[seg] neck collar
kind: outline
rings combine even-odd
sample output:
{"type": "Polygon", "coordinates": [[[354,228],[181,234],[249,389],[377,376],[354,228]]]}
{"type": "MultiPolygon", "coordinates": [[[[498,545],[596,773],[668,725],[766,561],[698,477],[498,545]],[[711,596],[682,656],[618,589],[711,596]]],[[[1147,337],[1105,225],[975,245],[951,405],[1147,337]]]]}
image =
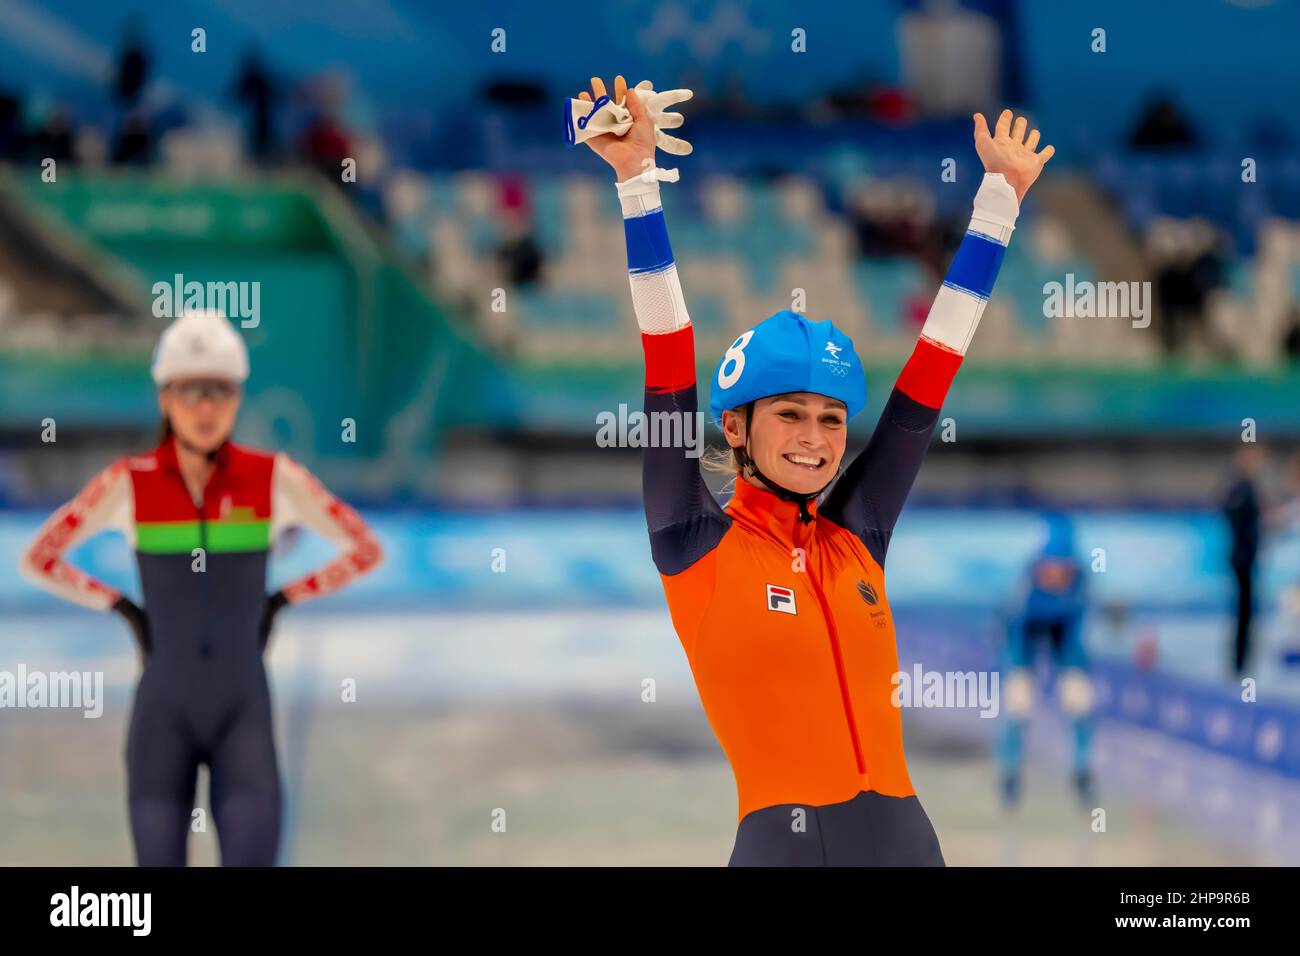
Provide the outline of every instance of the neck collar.
{"type": "MultiPolygon", "coordinates": [[[[164,468],[180,473],[180,469],[177,446],[177,437],[173,434],[164,440],[155,451],[160,465],[164,468]]],[[[219,469],[224,469],[229,465],[232,452],[232,443],[228,438],[209,456],[209,460],[219,469]]]]}
{"type": "Polygon", "coordinates": [[[751,484],[739,475],[735,483],[735,492],[727,507],[727,513],[732,519],[762,533],[788,547],[805,547],[813,539],[818,502],[815,498],[807,503],[807,509],[813,521],[801,521],[800,507],[795,503],[784,500],[769,490],[751,484]]]}

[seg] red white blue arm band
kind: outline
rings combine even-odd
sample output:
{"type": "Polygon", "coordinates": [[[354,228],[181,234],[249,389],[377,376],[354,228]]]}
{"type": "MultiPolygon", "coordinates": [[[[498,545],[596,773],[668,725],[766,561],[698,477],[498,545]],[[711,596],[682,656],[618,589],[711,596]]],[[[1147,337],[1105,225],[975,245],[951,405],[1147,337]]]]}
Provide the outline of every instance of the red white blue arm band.
{"type": "Polygon", "coordinates": [[[659,180],[676,181],[676,172],[652,168],[617,185],[624,221],[630,284],[634,309],[640,329],[644,334],[665,334],[689,327],[690,321],[666,228],[660,196],[659,180]]]}
{"type": "Polygon", "coordinates": [[[899,378],[898,387],[911,397],[929,407],[939,408],[973,337],[990,295],[1019,213],[1019,205],[1014,190],[1001,174],[986,173],[976,196],[971,222],[933,303],[914,353],[899,378]]]}

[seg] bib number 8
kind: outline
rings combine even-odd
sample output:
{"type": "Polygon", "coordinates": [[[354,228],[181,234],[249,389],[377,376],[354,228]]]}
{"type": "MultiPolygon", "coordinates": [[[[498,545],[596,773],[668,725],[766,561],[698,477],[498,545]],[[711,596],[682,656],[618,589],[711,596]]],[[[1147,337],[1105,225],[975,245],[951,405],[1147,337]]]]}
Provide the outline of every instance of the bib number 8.
{"type": "Polygon", "coordinates": [[[717,382],[720,388],[727,389],[733,386],[740,378],[743,372],[745,364],[744,349],[752,338],[755,330],[751,329],[741,335],[724,354],[724,359],[719,369],[717,382]]]}

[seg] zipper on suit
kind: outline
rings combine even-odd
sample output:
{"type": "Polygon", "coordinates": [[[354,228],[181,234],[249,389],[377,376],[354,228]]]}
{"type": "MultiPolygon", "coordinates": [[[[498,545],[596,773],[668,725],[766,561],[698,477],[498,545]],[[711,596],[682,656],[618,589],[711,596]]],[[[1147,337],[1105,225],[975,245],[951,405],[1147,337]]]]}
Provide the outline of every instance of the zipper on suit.
{"type": "Polygon", "coordinates": [[[212,650],[208,628],[210,617],[208,613],[208,596],[207,563],[209,556],[208,551],[206,511],[206,492],[212,476],[210,475],[201,493],[200,501],[195,505],[198,512],[200,543],[204,563],[203,578],[200,586],[203,597],[203,610],[199,651],[201,658],[205,660],[211,658],[212,650]]]}
{"type": "Polygon", "coordinates": [[[814,574],[809,574],[808,580],[822,610],[828,632],[841,694],[842,703],[849,730],[858,772],[863,776],[867,776],[867,770],[852,706],[846,671],[842,657],[838,635],[832,614],[814,574]]]}

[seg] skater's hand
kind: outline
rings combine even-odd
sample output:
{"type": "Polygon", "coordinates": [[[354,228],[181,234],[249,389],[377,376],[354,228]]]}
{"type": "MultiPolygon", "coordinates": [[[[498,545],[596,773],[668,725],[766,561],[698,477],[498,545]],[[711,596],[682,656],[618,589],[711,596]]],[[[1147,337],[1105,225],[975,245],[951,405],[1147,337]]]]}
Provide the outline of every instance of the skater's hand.
{"type": "Polygon", "coordinates": [[[1055,151],[1051,144],[1036,152],[1040,137],[1038,129],[1031,130],[1026,138],[1027,119],[1023,116],[1013,119],[1013,112],[1006,108],[999,116],[994,133],[990,133],[985,117],[980,113],[973,114],[975,147],[987,173],[1000,173],[1016,192],[1018,201],[1022,202],[1025,195],[1055,151]]]}
{"type": "MultiPolygon", "coordinates": [[[[624,100],[633,122],[631,128],[621,137],[609,133],[587,140],[586,144],[614,168],[617,181],[623,182],[653,166],[655,159],[655,130],[636,89],[628,87],[622,75],[615,77],[613,99],[616,103],[624,100]]],[[[577,98],[589,102],[607,94],[603,80],[594,76],[591,80],[591,92],[582,91],[577,98]]]]}
{"type": "Polygon", "coordinates": [[[112,610],[126,620],[131,629],[141,654],[146,657],[152,650],[147,615],[137,604],[122,596],[113,606],[112,610]]]}

